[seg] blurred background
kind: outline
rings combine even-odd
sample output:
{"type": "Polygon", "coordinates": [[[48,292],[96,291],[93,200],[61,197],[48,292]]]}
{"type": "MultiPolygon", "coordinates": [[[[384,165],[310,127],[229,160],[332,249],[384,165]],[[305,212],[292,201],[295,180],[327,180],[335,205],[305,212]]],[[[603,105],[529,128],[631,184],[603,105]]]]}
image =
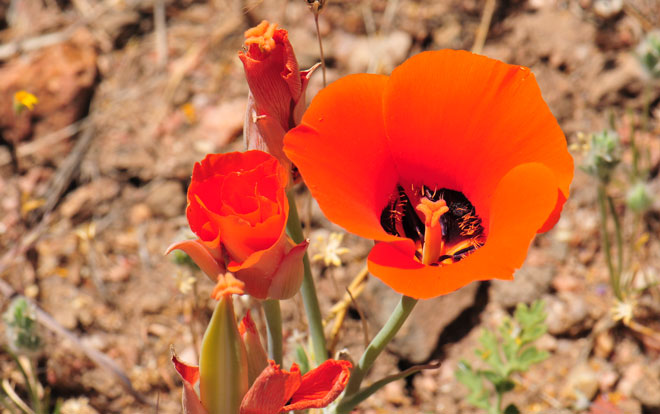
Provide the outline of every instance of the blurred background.
{"type": "MultiPolygon", "coordinates": [[[[185,216],[186,191],[194,163],[207,153],[243,150],[242,131],[248,89],[237,53],[242,48],[244,31],[265,18],[287,29],[301,68],[310,67],[320,60],[314,19],[305,0],[0,0],[0,300],[2,344],[11,345],[18,312],[36,315],[38,343],[16,361],[17,351],[0,350],[1,413],[21,412],[12,401],[23,400],[37,414],[53,412],[59,400],[61,414],[180,412],[181,384],[169,361],[171,344],[183,360],[193,362],[212,309],[211,282],[184,259],[162,256],[169,244],[190,236],[185,216]],[[39,99],[33,109],[17,110],[15,92],[27,91],[39,99]],[[22,295],[29,299],[22,310],[9,302],[22,295]],[[30,384],[41,402],[30,401],[30,384]]],[[[508,398],[525,413],[660,414],[660,122],[660,38],[653,47],[653,33],[660,28],[659,0],[327,0],[319,18],[330,82],[352,72],[386,73],[419,51],[447,48],[473,50],[493,58],[532,68],[546,101],[565,132],[578,170],[561,220],[552,231],[537,238],[514,282],[477,282],[450,295],[421,303],[371,374],[371,380],[429,361],[441,361],[440,367],[391,384],[360,406],[361,413],[480,413],[466,401],[468,390],[454,378],[459,359],[480,362],[474,352],[482,328],[497,327],[518,303],[545,302],[548,331],[536,344],[551,357],[516,377],[516,386],[508,398]],[[593,159],[594,136],[607,128],[615,132],[617,166],[606,184],[578,169],[593,159]],[[605,258],[602,234],[620,235],[625,256],[620,271],[626,297],[616,299],[605,258]],[[611,203],[608,225],[601,228],[597,188],[604,184],[611,203]],[[629,201],[634,188],[648,196],[641,208],[629,201]]],[[[345,235],[341,266],[314,261],[314,270],[333,352],[344,349],[355,359],[394,307],[398,297],[372,276],[347,312],[340,330],[332,330],[337,318],[330,310],[344,299],[346,286],[359,275],[372,242],[345,235]]],[[[312,254],[322,254],[340,229],[328,222],[303,188],[299,199],[312,254]]],[[[296,347],[307,343],[302,301],[299,296],[283,303],[287,367],[294,359],[296,347]]],[[[265,327],[256,302],[242,300],[238,314],[254,308],[258,326],[265,327]]],[[[308,87],[308,101],[323,85],[319,70],[308,87]]]]}

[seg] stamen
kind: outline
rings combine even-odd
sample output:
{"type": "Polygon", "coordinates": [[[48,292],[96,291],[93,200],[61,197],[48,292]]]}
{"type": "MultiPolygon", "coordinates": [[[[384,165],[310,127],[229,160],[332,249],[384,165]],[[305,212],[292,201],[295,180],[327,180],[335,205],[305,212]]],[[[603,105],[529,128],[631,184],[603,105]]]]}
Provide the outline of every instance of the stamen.
{"type": "Polygon", "coordinates": [[[385,231],[390,234],[411,239],[416,246],[415,258],[426,265],[440,266],[458,262],[479,248],[484,244],[485,237],[481,219],[477,214],[475,208],[461,192],[450,189],[411,184],[409,192],[399,185],[395,188],[388,203],[382,211],[380,221],[385,231]]]}

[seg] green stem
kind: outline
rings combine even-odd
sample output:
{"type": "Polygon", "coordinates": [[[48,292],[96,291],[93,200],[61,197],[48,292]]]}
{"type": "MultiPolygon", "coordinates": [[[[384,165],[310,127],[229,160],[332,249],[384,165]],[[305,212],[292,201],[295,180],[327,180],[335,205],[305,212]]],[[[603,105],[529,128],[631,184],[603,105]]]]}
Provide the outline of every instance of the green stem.
{"type": "MultiPolygon", "coordinates": [[[[318,366],[327,359],[327,351],[320,308],[317,296],[308,256],[306,252],[303,259],[304,267],[304,275],[301,290],[303,301],[308,322],[313,351],[313,358],[318,366]]],[[[300,243],[305,240],[297,209],[294,191],[291,188],[287,193],[289,204],[289,217],[287,223],[287,229],[289,234],[295,243],[300,243]]]]}
{"type": "Polygon", "coordinates": [[[280,304],[279,300],[273,299],[269,299],[262,302],[266,319],[267,329],[268,351],[269,358],[281,366],[283,357],[283,347],[282,324],[282,320],[280,304]]]}
{"type": "Polygon", "coordinates": [[[622,274],[623,268],[623,259],[624,253],[623,238],[623,234],[620,220],[615,208],[613,200],[611,196],[607,196],[608,205],[611,216],[612,215],[615,227],[615,237],[617,248],[617,278],[619,281],[622,274]]]}
{"type": "Polygon", "coordinates": [[[369,344],[366,349],[357,365],[353,369],[345,391],[345,396],[337,407],[337,414],[343,414],[348,413],[353,407],[346,403],[348,398],[359,391],[361,383],[369,369],[373,364],[378,355],[383,351],[385,347],[393,338],[400,329],[414,308],[418,300],[407,296],[402,296],[400,301],[387,322],[369,344]]]}
{"type": "Polygon", "coordinates": [[[601,234],[604,253],[610,276],[610,282],[615,295],[620,300],[622,300],[618,278],[613,264],[609,237],[609,233],[607,227],[607,202],[606,187],[604,183],[598,183],[598,201],[601,220],[601,234]]]}
{"type": "Polygon", "coordinates": [[[501,414],[502,412],[502,399],[503,395],[501,392],[497,392],[497,407],[496,405],[497,410],[497,414],[501,414]]]}

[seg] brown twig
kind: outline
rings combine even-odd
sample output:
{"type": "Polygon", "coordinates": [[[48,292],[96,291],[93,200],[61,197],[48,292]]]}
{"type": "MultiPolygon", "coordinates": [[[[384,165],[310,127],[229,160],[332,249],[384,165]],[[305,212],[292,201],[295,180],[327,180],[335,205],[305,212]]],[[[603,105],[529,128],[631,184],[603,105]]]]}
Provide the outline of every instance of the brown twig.
{"type": "Polygon", "coordinates": [[[478,27],[474,42],[471,51],[478,54],[481,53],[486,40],[487,36],[494,12],[496,8],[496,0],[486,0],[486,1],[480,23],[478,27]]]}
{"type": "MultiPolygon", "coordinates": [[[[116,363],[111,358],[99,351],[86,345],[76,335],[69,331],[60,324],[45,311],[38,306],[34,301],[26,297],[24,298],[33,305],[39,322],[52,332],[70,341],[80,349],[86,356],[100,367],[111,373],[120,383],[125,390],[138,401],[146,405],[153,406],[153,404],[147,400],[133,388],[130,380],[116,363]]],[[[0,278],[0,291],[5,297],[9,299],[20,295],[5,281],[0,278]]]]}

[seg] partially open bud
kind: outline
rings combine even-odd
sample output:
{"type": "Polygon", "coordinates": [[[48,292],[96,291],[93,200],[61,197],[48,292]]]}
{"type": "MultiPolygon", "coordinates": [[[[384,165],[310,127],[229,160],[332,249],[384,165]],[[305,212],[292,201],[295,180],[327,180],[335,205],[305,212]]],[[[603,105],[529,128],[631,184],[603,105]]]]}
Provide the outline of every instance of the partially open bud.
{"type": "Polygon", "coordinates": [[[248,380],[250,387],[254,382],[255,380],[268,365],[268,358],[265,350],[262,344],[255,324],[251,317],[249,310],[239,324],[239,331],[246,349],[247,354],[248,376],[248,380]]]}
{"type": "Polygon", "coordinates": [[[245,120],[244,133],[247,149],[256,149],[269,152],[287,167],[290,163],[283,151],[283,138],[287,131],[299,123],[305,108],[305,92],[309,79],[315,67],[307,71],[300,71],[293,49],[288,39],[288,32],[264,20],[258,25],[245,32],[245,52],[239,52],[239,57],[243,63],[250,92],[245,120]]]}

